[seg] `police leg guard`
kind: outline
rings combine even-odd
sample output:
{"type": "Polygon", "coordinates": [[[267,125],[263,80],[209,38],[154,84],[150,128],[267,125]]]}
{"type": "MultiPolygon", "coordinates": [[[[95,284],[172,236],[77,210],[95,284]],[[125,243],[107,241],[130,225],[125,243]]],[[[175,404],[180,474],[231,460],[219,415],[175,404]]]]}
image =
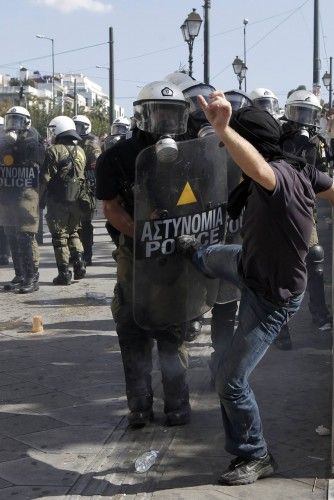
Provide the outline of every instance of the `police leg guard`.
{"type": "Polygon", "coordinates": [[[227,345],[232,339],[235,326],[236,315],[238,307],[238,302],[235,300],[227,303],[215,303],[212,310],[211,327],[211,338],[213,350],[209,363],[209,366],[211,374],[211,379],[210,384],[213,390],[215,386],[215,380],[219,362],[223,353],[226,349],[227,345]]]}
{"type": "Polygon", "coordinates": [[[150,422],[153,418],[153,412],[152,408],[153,402],[153,393],[151,383],[152,359],[152,352],[153,342],[148,333],[142,331],[133,323],[130,322],[126,324],[117,325],[116,331],[118,336],[124,371],[126,386],[126,392],[129,410],[128,419],[129,426],[132,428],[139,428],[144,426],[150,422]]]}
{"type": "Polygon", "coordinates": [[[85,219],[87,220],[82,220],[81,225],[81,229],[79,233],[79,236],[83,246],[83,256],[86,266],[92,265],[93,243],[94,236],[93,233],[93,225],[91,219],[85,219]]]}
{"type": "Polygon", "coordinates": [[[33,256],[33,242],[35,237],[34,233],[24,232],[20,232],[18,235],[19,247],[22,257],[23,268],[24,278],[22,283],[20,287],[17,292],[22,294],[31,293],[38,290],[39,286],[38,282],[39,276],[38,269],[36,269],[33,256]]]}
{"type": "Polygon", "coordinates": [[[79,280],[83,278],[86,274],[86,269],[84,260],[83,255],[82,253],[77,252],[73,254],[73,264],[74,278],[75,280],[79,280]]]}
{"type": "Polygon", "coordinates": [[[182,339],[162,331],[157,341],[160,364],[162,375],[162,381],[164,392],[164,410],[166,417],[166,425],[170,426],[185,425],[190,422],[191,414],[191,409],[189,401],[189,390],[186,378],[186,374],[188,363],[188,359],[187,352],[182,339]]]}
{"type": "Polygon", "coordinates": [[[19,250],[18,234],[15,228],[5,228],[5,233],[8,239],[8,242],[10,247],[15,275],[12,281],[4,285],[4,291],[14,291],[18,289],[21,285],[23,281],[24,277],[23,272],[23,267],[21,254],[19,250]]]}
{"type": "Polygon", "coordinates": [[[331,326],[331,317],[325,301],[324,278],[324,269],[323,265],[324,261],[324,252],[322,246],[317,244],[310,248],[306,258],[308,277],[307,289],[309,293],[309,309],[314,323],[317,324],[320,329],[327,325],[329,330],[331,326]]]}
{"type": "Polygon", "coordinates": [[[287,323],[282,326],[282,327],[278,335],[274,341],[274,344],[278,349],[283,350],[291,350],[292,348],[292,343],[289,328],[287,323]]]}
{"type": "Polygon", "coordinates": [[[7,265],[9,264],[10,250],[7,236],[6,235],[3,227],[0,227],[0,265],[7,265]]]}

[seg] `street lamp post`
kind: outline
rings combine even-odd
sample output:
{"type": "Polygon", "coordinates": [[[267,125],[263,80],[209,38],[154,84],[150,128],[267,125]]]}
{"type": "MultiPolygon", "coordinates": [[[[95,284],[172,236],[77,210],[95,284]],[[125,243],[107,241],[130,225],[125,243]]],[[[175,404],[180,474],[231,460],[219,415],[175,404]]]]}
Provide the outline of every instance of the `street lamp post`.
{"type": "Polygon", "coordinates": [[[115,101],[114,94],[115,96],[114,83],[114,60],[113,47],[114,43],[113,36],[113,28],[109,26],[109,67],[104,66],[96,65],[96,68],[105,69],[109,70],[109,123],[111,127],[115,119],[115,101]]]}
{"type": "Polygon", "coordinates": [[[52,51],[52,95],[53,109],[55,106],[55,95],[54,76],[55,73],[54,68],[54,38],[48,37],[44,35],[37,34],[36,37],[42,39],[46,39],[50,41],[51,41],[52,51]]]}
{"type": "Polygon", "coordinates": [[[334,58],[330,57],[330,69],[329,73],[326,71],[322,78],[324,86],[329,90],[329,111],[331,111],[332,103],[332,59],[334,58]]]}
{"type": "Polygon", "coordinates": [[[188,73],[192,78],[193,52],[193,46],[195,38],[198,36],[201,26],[202,20],[199,14],[197,13],[195,7],[192,12],[188,15],[186,19],[180,28],[181,29],[184,40],[188,45],[189,51],[189,69],[188,73]]]}
{"type": "MultiPolygon", "coordinates": [[[[243,29],[244,47],[244,63],[246,67],[246,27],[248,23],[248,19],[246,17],[243,21],[244,29],[243,29]]],[[[247,82],[246,75],[245,73],[244,84],[244,91],[247,92],[247,82]]]]}
{"type": "Polygon", "coordinates": [[[247,67],[243,61],[237,56],[236,57],[233,62],[232,65],[234,72],[237,76],[239,84],[239,90],[241,90],[242,86],[242,82],[246,76],[247,68],[247,67]]]}

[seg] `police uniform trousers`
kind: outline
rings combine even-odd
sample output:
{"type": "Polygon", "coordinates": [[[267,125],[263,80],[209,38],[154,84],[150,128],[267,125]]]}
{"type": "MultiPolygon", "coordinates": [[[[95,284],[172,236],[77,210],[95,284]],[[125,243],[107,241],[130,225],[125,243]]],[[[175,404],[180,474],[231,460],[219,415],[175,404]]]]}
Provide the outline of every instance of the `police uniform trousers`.
{"type": "Polygon", "coordinates": [[[317,231],[316,222],[315,219],[311,235],[309,247],[309,251],[306,258],[307,271],[308,275],[307,290],[309,294],[309,309],[312,316],[322,318],[329,318],[330,314],[326,304],[324,285],[323,264],[324,266],[324,252],[322,247],[320,246],[317,231]]]}
{"type": "Polygon", "coordinates": [[[117,264],[117,282],[111,307],[116,326],[121,352],[125,376],[127,400],[130,411],[146,411],[152,407],[153,395],[151,380],[153,339],[157,340],[157,346],[161,371],[165,405],[164,409],[165,413],[179,409],[183,404],[187,404],[189,399],[189,393],[186,381],[186,373],[188,365],[188,355],[181,335],[176,332],[144,330],[135,323],[132,310],[133,272],[133,264],[132,241],[120,234],[120,245],[114,253],[117,264]]]}
{"type": "Polygon", "coordinates": [[[79,230],[79,234],[80,238],[83,248],[84,259],[86,262],[90,262],[92,258],[92,253],[94,240],[94,236],[93,234],[94,230],[92,222],[94,215],[95,210],[83,210],[82,213],[81,222],[81,226],[79,230]]]}
{"type": "Polygon", "coordinates": [[[56,202],[50,197],[47,202],[47,212],[46,219],[51,234],[52,242],[54,249],[55,257],[58,269],[62,269],[69,266],[70,255],[75,258],[78,253],[82,254],[83,250],[83,247],[78,234],[80,226],[81,212],[78,202],[69,203],[63,202],[56,202]]]}
{"type": "Polygon", "coordinates": [[[0,226],[0,258],[8,259],[10,256],[10,251],[8,239],[2,226],[0,226]]]}
{"type": "Polygon", "coordinates": [[[39,261],[39,251],[36,239],[36,234],[38,230],[39,220],[39,214],[38,210],[39,198],[37,191],[34,189],[27,189],[22,193],[9,191],[1,195],[0,210],[0,224],[3,225],[5,234],[8,240],[16,276],[28,278],[32,277],[38,271],[39,261]]]}

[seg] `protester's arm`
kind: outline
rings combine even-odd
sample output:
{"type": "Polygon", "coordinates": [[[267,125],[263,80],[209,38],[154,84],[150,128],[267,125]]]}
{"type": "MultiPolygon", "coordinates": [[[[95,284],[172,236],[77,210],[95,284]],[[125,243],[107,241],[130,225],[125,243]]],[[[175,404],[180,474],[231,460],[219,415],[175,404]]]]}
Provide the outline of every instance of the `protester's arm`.
{"type": "Polygon", "coordinates": [[[258,151],[252,145],[229,126],[229,123],[232,111],[231,106],[221,91],[216,91],[211,94],[208,104],[202,96],[198,97],[199,102],[208,120],[214,128],[216,133],[223,142],[230,155],[237,165],[241,168],[243,172],[260,185],[270,191],[274,191],[276,184],[276,178],[273,170],[258,151]]]}
{"type": "Polygon", "coordinates": [[[319,192],[317,195],[317,197],[324,199],[328,201],[333,205],[334,205],[334,182],[331,187],[325,191],[319,192]]]}
{"type": "Polygon", "coordinates": [[[123,201],[120,195],[111,200],[103,200],[103,208],[104,214],[108,221],[119,231],[125,235],[132,238],[134,237],[134,223],[132,218],[124,208],[122,205],[123,201]]]}

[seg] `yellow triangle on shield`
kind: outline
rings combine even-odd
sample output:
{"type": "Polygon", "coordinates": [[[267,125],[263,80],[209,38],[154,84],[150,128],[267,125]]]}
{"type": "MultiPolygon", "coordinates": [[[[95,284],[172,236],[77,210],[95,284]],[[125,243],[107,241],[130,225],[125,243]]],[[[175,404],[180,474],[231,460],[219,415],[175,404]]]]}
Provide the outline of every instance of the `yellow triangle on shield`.
{"type": "Polygon", "coordinates": [[[183,190],[177,203],[177,206],[189,204],[198,202],[197,201],[197,200],[190,185],[188,181],[187,181],[185,186],[183,190]]]}

